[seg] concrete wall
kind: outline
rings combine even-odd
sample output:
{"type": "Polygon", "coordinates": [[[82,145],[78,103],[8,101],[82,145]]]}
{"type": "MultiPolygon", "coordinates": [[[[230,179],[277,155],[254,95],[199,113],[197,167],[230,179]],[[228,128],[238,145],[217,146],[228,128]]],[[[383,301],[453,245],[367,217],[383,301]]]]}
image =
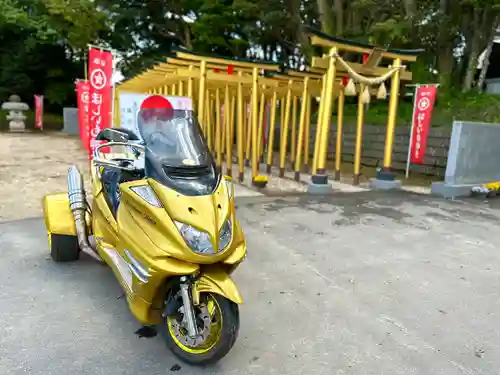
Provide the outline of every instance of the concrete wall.
{"type": "Polygon", "coordinates": [[[500,124],[465,122],[454,122],[448,157],[448,163],[445,176],[445,184],[452,185],[473,185],[496,181],[500,181],[500,152],[499,148],[500,130],[500,124]]]}
{"type": "Polygon", "coordinates": [[[489,94],[500,94],[500,79],[496,78],[492,79],[487,79],[486,82],[486,92],[489,94]]]}
{"type": "Polygon", "coordinates": [[[69,107],[67,108],[63,108],[63,117],[64,123],[63,132],[73,135],[79,135],[78,113],[78,109],[69,107]]]}

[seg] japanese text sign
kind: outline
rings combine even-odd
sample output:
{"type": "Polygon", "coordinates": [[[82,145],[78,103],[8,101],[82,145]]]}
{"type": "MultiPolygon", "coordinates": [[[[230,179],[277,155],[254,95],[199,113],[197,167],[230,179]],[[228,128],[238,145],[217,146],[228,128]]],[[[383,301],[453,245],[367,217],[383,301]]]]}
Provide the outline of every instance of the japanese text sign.
{"type": "Polygon", "coordinates": [[[89,139],[90,145],[89,149],[91,157],[98,144],[94,139],[101,130],[112,126],[112,87],[113,59],[112,52],[91,48],[89,52],[89,82],[90,86],[89,91],[89,139]]]}
{"type": "Polygon", "coordinates": [[[410,162],[416,164],[423,164],[427,140],[429,134],[431,118],[436,95],[437,86],[422,86],[418,87],[417,86],[414,113],[413,111],[411,145],[410,162]]]}
{"type": "Polygon", "coordinates": [[[34,95],[35,107],[35,128],[38,129],[43,130],[43,95],[34,95]]]}
{"type": "Polygon", "coordinates": [[[79,130],[80,137],[82,144],[85,149],[89,150],[89,136],[90,132],[89,125],[89,94],[90,86],[87,81],[77,81],[76,85],[77,99],[78,116],[79,130]]]}

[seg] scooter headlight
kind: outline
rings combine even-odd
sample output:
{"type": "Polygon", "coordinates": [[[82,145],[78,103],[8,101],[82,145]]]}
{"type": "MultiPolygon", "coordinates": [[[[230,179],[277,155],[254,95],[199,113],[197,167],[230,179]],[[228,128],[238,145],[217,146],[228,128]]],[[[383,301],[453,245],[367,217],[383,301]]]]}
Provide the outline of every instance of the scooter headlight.
{"type": "Polygon", "coordinates": [[[204,255],[209,255],[214,254],[214,249],[208,233],[197,229],[190,225],[183,223],[175,221],[175,223],[179,231],[187,245],[195,252],[204,255]]]}
{"type": "MultiPolygon", "coordinates": [[[[197,229],[190,225],[175,221],[175,223],[186,244],[195,252],[204,255],[210,255],[215,254],[212,242],[208,233],[197,229]]],[[[219,242],[218,251],[222,251],[230,244],[232,237],[232,225],[230,220],[227,220],[222,227],[219,234],[219,242]]]]}

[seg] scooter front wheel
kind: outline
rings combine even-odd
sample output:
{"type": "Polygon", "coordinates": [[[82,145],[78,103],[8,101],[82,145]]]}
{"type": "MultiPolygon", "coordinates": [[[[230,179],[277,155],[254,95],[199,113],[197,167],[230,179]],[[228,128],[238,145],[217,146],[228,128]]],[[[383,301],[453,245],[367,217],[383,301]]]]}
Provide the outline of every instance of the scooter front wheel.
{"type": "Polygon", "coordinates": [[[239,311],[237,305],[221,296],[213,294],[202,294],[200,297],[200,302],[199,306],[194,307],[198,331],[199,333],[196,338],[189,337],[185,325],[183,310],[182,306],[177,313],[171,316],[165,317],[163,325],[163,335],[167,345],[172,352],[183,361],[192,365],[197,365],[201,366],[214,363],[218,361],[228,353],[234,344],[237,338],[239,330],[239,311]]]}

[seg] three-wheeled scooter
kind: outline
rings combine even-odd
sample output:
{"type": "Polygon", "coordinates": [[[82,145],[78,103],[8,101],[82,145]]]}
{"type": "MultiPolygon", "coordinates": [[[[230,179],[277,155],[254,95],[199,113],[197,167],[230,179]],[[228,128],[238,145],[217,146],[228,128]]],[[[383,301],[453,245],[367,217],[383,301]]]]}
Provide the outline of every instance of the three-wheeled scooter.
{"type": "Polygon", "coordinates": [[[139,114],[138,133],[122,128],[106,128],[97,135],[96,140],[103,143],[96,147],[91,163],[91,200],[86,195],[82,175],[75,165],[68,170],[68,193],[48,194],[42,199],[51,257],[57,262],[76,261],[83,251],[111,268],[124,291],[131,312],[142,325],[158,327],[167,345],[176,356],[192,365],[204,365],[218,361],[228,353],[237,338],[240,323],[238,305],[242,303],[242,298],[230,275],[245,258],[246,245],[242,229],[235,215],[234,188],[231,178],[222,176],[209,151],[194,112],[190,110],[152,109],[139,114]]]}

